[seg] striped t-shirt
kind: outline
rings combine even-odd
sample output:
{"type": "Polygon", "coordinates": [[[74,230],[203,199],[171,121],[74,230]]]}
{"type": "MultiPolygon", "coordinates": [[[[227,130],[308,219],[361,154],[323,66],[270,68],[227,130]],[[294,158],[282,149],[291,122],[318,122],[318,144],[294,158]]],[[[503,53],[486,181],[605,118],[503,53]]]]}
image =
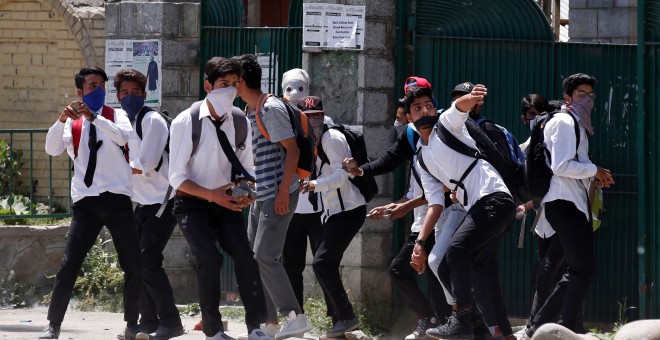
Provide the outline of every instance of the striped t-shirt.
{"type": "MultiPolygon", "coordinates": [[[[249,112],[248,117],[252,125],[252,139],[256,178],[257,201],[262,201],[275,197],[277,193],[276,189],[280,184],[283,175],[285,159],[285,149],[278,142],[285,139],[295,137],[286,108],[279,98],[269,97],[266,101],[260,115],[261,121],[272,141],[268,141],[261,133],[258,128],[255,117],[255,110],[249,112]]],[[[297,190],[299,186],[298,178],[296,174],[289,186],[289,193],[297,190]]]]}

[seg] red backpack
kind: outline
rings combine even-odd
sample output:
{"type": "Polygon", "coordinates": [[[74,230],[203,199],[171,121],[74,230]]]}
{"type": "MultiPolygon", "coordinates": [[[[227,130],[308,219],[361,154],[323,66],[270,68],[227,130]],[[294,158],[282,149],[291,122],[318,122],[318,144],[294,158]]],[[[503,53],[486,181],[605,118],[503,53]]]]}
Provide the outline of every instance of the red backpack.
{"type": "MultiPolygon", "coordinates": [[[[83,121],[82,117],[73,121],[71,126],[74,150],[74,158],[77,158],[78,154],[78,150],[80,142],[83,121]]],[[[115,116],[115,110],[108,106],[104,105],[102,111],[102,115],[104,118],[114,122],[115,116]]],[[[127,162],[129,162],[128,143],[123,146],[119,146],[127,162]]]]}

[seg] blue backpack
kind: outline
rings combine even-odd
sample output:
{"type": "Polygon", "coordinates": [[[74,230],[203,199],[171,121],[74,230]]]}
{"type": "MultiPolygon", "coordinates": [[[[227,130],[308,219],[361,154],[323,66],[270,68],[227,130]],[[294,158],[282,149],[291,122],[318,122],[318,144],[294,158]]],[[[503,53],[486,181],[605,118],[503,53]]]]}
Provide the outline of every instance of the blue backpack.
{"type": "MultiPolygon", "coordinates": [[[[439,122],[437,132],[442,141],[454,150],[462,154],[476,158],[458,180],[452,179],[451,183],[459,187],[476,164],[478,159],[483,159],[490,163],[499,173],[513,197],[516,204],[522,204],[527,202],[532,198],[525,184],[525,158],[514,136],[503,127],[498,125],[487,119],[483,118],[476,120],[467,119],[465,125],[471,137],[476,141],[478,151],[466,145],[453,135],[439,122]]],[[[467,194],[466,192],[463,202],[467,205],[467,194]]]]}

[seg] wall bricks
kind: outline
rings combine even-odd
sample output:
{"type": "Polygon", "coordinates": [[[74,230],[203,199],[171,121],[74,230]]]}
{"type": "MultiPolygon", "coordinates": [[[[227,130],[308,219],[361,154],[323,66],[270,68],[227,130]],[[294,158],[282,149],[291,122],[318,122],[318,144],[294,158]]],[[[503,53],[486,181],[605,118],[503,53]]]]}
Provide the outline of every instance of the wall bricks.
{"type": "MultiPolygon", "coordinates": [[[[5,4],[0,15],[0,25],[3,39],[0,43],[0,60],[3,64],[0,68],[0,78],[2,82],[0,89],[0,118],[3,128],[46,128],[52,125],[64,105],[75,97],[64,98],[63,94],[65,90],[70,96],[75,96],[72,76],[83,64],[80,48],[65,20],[49,3],[43,4],[37,1],[14,0],[5,4]]],[[[33,177],[40,183],[37,189],[37,198],[44,200],[48,197],[48,157],[43,150],[44,136],[35,135],[33,147],[34,155],[33,177]]],[[[68,201],[70,190],[68,186],[68,163],[54,162],[54,186],[53,190],[56,200],[68,201]]],[[[29,143],[18,141],[19,137],[15,134],[15,147],[23,149],[25,160],[29,161],[29,143]]],[[[25,175],[24,182],[28,185],[29,162],[23,168],[25,175]]],[[[7,135],[0,135],[0,138],[7,138],[7,135]]],[[[60,156],[65,162],[67,156],[60,156]]],[[[21,139],[27,141],[26,134],[21,139]]]]}

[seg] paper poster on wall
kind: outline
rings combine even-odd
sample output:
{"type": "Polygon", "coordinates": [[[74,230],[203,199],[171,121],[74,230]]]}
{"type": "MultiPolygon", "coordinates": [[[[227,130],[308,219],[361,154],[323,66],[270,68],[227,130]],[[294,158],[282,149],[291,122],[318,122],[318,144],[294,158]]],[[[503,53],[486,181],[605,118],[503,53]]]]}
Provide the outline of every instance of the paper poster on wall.
{"type": "Polygon", "coordinates": [[[319,4],[305,3],[303,6],[303,46],[319,47],[323,44],[324,27],[323,23],[324,13],[324,4],[319,4]]]}
{"type": "Polygon", "coordinates": [[[262,92],[267,93],[277,93],[280,87],[278,79],[278,66],[277,55],[274,53],[266,54],[265,52],[256,54],[258,62],[262,69],[261,88],[262,92]]]}
{"type": "Polygon", "coordinates": [[[356,40],[357,22],[354,17],[342,16],[335,17],[327,17],[327,24],[328,30],[327,37],[328,47],[341,48],[356,48],[356,40]]]}
{"type": "Polygon", "coordinates": [[[366,10],[365,6],[356,6],[336,4],[318,3],[305,3],[303,6],[303,48],[308,47],[321,47],[347,49],[355,49],[362,50],[364,47],[364,41],[365,19],[366,10]],[[350,31],[351,36],[347,37],[347,31],[350,31]],[[346,29],[349,22],[351,27],[346,29]]]}
{"type": "Polygon", "coordinates": [[[151,106],[157,108],[161,106],[162,98],[162,91],[161,87],[162,79],[162,44],[160,40],[137,40],[115,39],[106,39],[106,57],[105,70],[109,78],[106,88],[106,104],[112,107],[119,108],[121,107],[117,97],[117,93],[114,87],[114,76],[120,70],[126,68],[132,68],[137,70],[144,74],[147,78],[147,82],[145,90],[147,94],[145,105],[151,106]]]}

